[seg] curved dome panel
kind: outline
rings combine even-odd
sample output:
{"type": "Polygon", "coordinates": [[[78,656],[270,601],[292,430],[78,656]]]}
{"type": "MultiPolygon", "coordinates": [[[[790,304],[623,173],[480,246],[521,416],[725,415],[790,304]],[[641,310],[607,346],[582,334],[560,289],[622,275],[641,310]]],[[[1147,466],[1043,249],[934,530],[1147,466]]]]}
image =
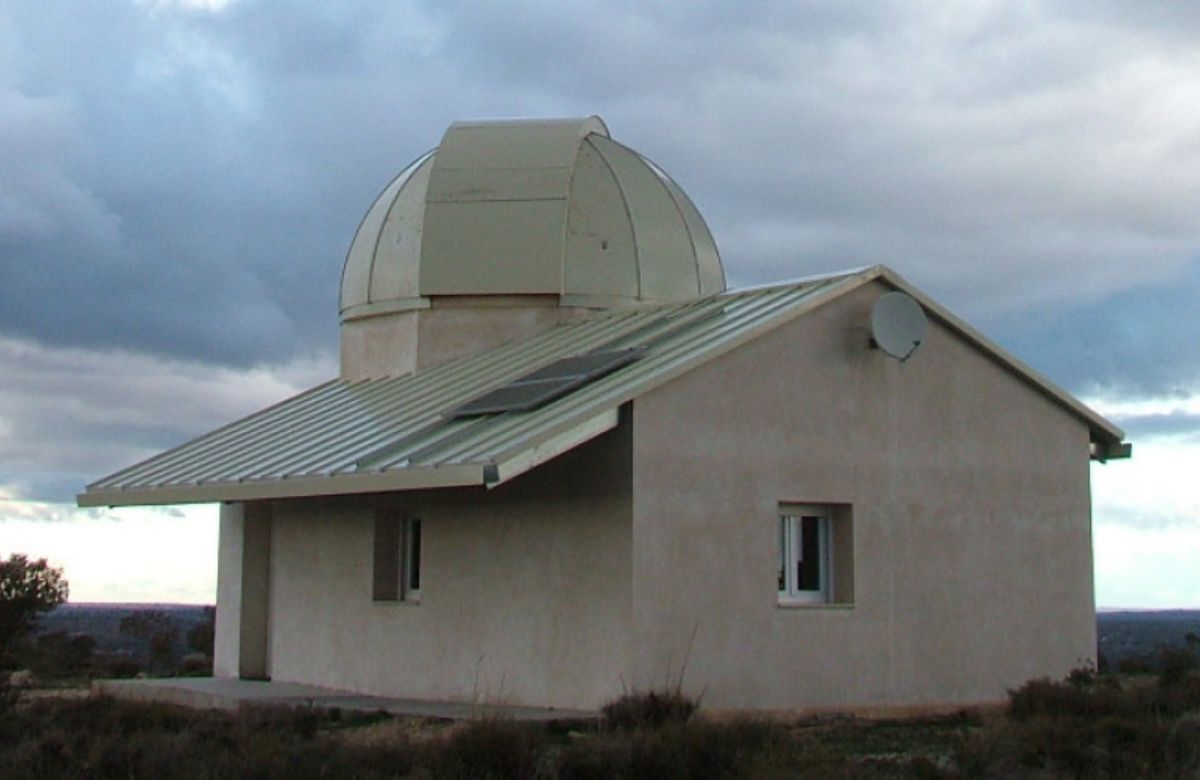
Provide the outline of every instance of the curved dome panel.
{"type": "Polygon", "coordinates": [[[413,162],[386,188],[364,218],[351,245],[343,272],[340,306],[343,321],[428,306],[429,296],[558,294],[561,305],[599,307],[696,298],[724,290],[724,277],[715,243],[698,211],[676,183],[639,154],[611,140],[602,119],[583,119],[454,123],[436,149],[413,162]]]}
{"type": "Polygon", "coordinates": [[[363,219],[351,244],[343,270],[340,298],[340,311],[345,312],[352,307],[364,307],[376,302],[417,301],[420,297],[416,273],[420,251],[425,197],[433,155],[436,150],[431,150],[406,167],[384,190],[363,219]]]}

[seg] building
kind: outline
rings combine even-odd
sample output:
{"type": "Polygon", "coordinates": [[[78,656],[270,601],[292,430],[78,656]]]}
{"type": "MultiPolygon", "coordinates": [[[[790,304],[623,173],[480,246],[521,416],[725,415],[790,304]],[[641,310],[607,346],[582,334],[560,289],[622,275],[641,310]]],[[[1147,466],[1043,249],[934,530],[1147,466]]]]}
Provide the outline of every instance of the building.
{"type": "Polygon", "coordinates": [[[92,484],[79,499],[81,506],[221,502],[216,672],[222,676],[291,681],[381,695],[440,700],[484,700],[559,707],[596,707],[625,691],[681,683],[714,707],[782,709],[924,706],[992,701],[1031,676],[1058,675],[1095,658],[1089,460],[1128,456],[1122,431],[1010,355],[882,265],[742,291],[727,291],[716,245],[691,200],[657,166],[611,139],[599,118],[454,124],[436,149],[403,170],[368,211],[347,255],[341,289],[341,377],[92,484]]]}

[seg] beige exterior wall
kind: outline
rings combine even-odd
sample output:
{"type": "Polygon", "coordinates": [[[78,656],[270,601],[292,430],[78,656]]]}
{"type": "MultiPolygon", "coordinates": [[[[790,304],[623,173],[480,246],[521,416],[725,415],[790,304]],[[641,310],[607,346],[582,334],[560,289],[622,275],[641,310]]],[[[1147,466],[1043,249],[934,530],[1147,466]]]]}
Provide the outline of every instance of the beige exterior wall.
{"type": "Polygon", "coordinates": [[[228,503],[221,505],[218,560],[218,587],[214,645],[214,674],[218,677],[261,679],[270,676],[269,619],[269,598],[272,525],[271,506],[266,504],[228,503]]]}
{"type": "Polygon", "coordinates": [[[431,298],[431,307],[344,321],[341,330],[341,377],[347,381],[402,375],[418,369],[425,369],[537,334],[564,320],[586,314],[588,309],[558,306],[558,296],[459,296],[431,298]]]}
{"type": "Polygon", "coordinates": [[[1087,430],[1083,424],[934,322],[920,351],[905,365],[867,348],[870,304],[885,289],[874,285],[845,297],[638,399],[634,404],[633,613],[634,683],[644,688],[675,681],[686,663],[685,685],[714,707],[827,708],[992,701],[1033,675],[1059,676],[1095,655],[1087,430]],[[853,516],[853,605],[781,608],[777,599],[778,511],[780,502],[848,504],[853,516]]]}
{"type": "Polygon", "coordinates": [[[446,700],[517,703],[565,707],[598,706],[610,698],[628,667],[630,611],[630,518],[628,424],[498,489],[430,491],[386,497],[277,503],[273,531],[271,605],[272,680],[300,682],[385,695],[446,700]],[[376,506],[394,506],[423,521],[420,604],[372,601],[373,523],[376,506]]]}
{"type": "Polygon", "coordinates": [[[340,377],[347,381],[355,381],[408,374],[415,370],[417,355],[417,311],[407,311],[343,322],[340,331],[340,377]]]}

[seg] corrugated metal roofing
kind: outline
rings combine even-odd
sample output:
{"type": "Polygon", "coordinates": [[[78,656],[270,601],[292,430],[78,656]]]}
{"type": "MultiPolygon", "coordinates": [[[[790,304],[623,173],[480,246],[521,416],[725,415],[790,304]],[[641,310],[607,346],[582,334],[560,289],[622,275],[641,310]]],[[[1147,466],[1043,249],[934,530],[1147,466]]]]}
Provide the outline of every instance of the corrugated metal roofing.
{"type": "Polygon", "coordinates": [[[349,382],[336,379],[89,485],[78,501],[82,505],[158,504],[320,495],[501,483],[615,426],[620,405],[727,351],[875,278],[915,295],[932,315],[948,324],[1087,421],[1096,440],[1118,444],[1124,436],[1119,429],[1008,355],[882,266],[849,273],[749,291],[726,293],[687,303],[613,311],[562,324],[533,338],[403,377],[349,382]],[[562,358],[598,349],[644,348],[642,358],[536,410],[456,419],[448,414],[473,398],[562,358]]]}

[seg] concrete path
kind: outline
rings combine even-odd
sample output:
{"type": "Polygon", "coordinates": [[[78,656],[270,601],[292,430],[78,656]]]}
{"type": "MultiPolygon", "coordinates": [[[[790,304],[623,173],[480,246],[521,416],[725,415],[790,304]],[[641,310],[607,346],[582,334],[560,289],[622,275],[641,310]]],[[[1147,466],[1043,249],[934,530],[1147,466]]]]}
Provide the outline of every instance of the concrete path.
{"type": "Polygon", "coordinates": [[[599,713],[592,711],[486,704],[429,701],[373,696],[294,683],[215,678],[172,678],[168,679],[98,680],[92,683],[92,691],[120,699],[169,703],[197,708],[233,710],[257,706],[278,706],[373,713],[382,711],[395,716],[413,716],[447,720],[458,720],[490,716],[499,716],[525,721],[553,722],[598,719],[599,713]]]}

